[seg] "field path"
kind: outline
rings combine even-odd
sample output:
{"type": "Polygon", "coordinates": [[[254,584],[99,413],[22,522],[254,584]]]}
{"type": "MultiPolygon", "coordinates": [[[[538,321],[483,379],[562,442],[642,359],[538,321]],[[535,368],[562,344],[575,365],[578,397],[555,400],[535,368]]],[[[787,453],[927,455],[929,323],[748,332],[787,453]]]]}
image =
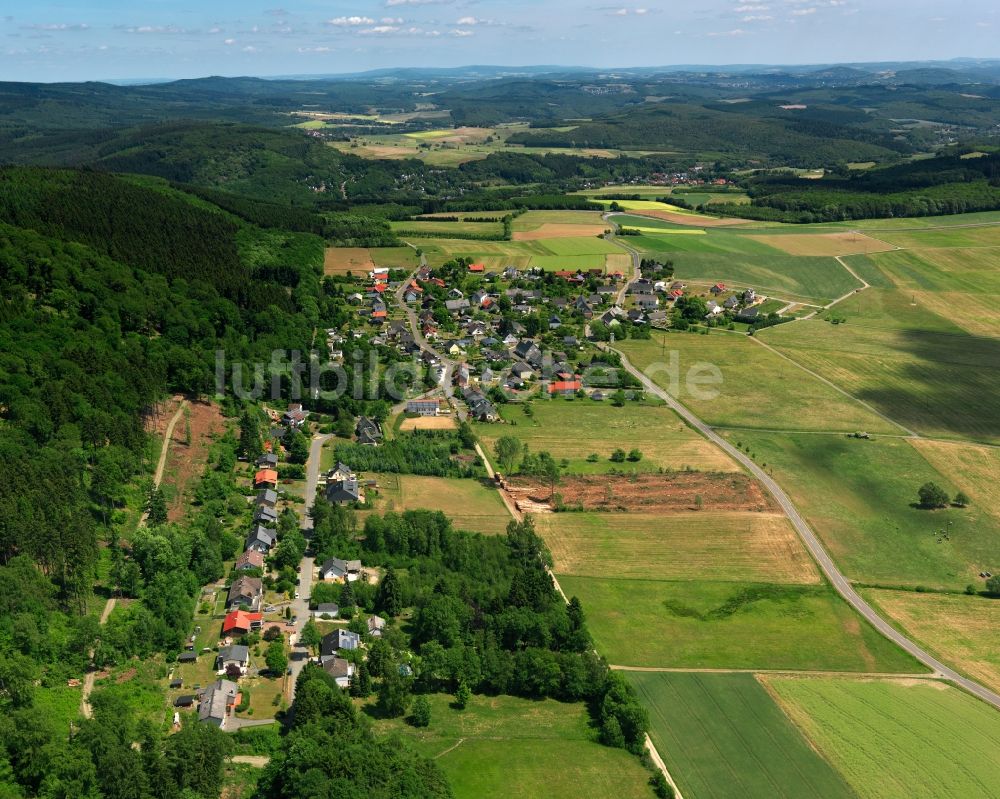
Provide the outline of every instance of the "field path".
{"type": "Polygon", "coordinates": [[[236,755],[231,758],[231,762],[235,764],[241,764],[253,766],[257,768],[264,768],[270,763],[270,756],[262,755],[236,755]]]}
{"type": "Polygon", "coordinates": [[[879,632],[934,672],[1000,710],[1000,695],[977,682],[967,678],[938,660],[888,623],[864,600],[838,568],[818,538],[783,489],[755,462],[721,436],[685,406],[634,366],[622,352],[614,350],[620,356],[624,367],[639,380],[650,393],[662,399],[688,423],[741,464],[764,485],[787,515],[815,560],[838,593],[879,632]]]}
{"type": "Polygon", "coordinates": [[[823,670],[783,669],[714,668],[649,667],[641,666],[630,666],[610,664],[609,668],[616,671],[648,673],[695,673],[718,674],[752,674],[811,677],[815,676],[826,677],[869,679],[941,680],[946,679],[945,675],[938,673],[924,674],[881,672],[854,672],[823,670]]]}
{"type": "MultiPolygon", "coordinates": [[[[153,484],[157,489],[161,484],[168,456],[170,443],[174,430],[178,421],[179,421],[188,405],[188,400],[184,398],[181,402],[166,428],[159,458],[156,469],[153,476],[153,484]]],[[[139,521],[139,526],[145,526],[148,516],[148,510],[144,510],[139,521]]]]}

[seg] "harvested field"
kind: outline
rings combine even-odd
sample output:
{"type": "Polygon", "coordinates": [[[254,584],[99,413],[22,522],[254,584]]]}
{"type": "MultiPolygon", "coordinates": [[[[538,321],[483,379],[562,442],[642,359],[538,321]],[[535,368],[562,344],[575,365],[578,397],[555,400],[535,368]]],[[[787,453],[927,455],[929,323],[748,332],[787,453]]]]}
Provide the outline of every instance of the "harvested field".
{"type": "Polygon", "coordinates": [[[612,273],[617,272],[626,275],[630,274],[632,266],[631,255],[624,254],[608,254],[605,258],[605,269],[606,273],[612,273]]]}
{"type": "Polygon", "coordinates": [[[537,516],[536,525],[553,555],[555,571],[559,574],[598,577],[614,574],[617,578],[683,580],[710,579],[810,584],[819,583],[819,573],[787,518],[781,514],[726,512],[711,513],[684,512],[673,514],[650,514],[562,513],[537,516]]]}
{"type": "Polygon", "coordinates": [[[345,274],[349,272],[353,274],[366,274],[374,269],[375,265],[368,248],[326,248],[324,262],[324,274],[329,275],[345,274]]]}
{"type": "Polygon", "coordinates": [[[696,214],[682,213],[674,211],[637,209],[630,212],[638,216],[645,216],[670,222],[676,224],[703,227],[719,227],[748,224],[746,220],[735,218],[723,218],[704,216],[696,214]]]}
{"type": "Polygon", "coordinates": [[[404,432],[419,430],[451,430],[456,428],[456,423],[454,417],[450,416],[422,417],[412,418],[403,420],[399,429],[404,432]]]}
{"type": "Polygon", "coordinates": [[[1000,690],[1000,641],[995,633],[1000,627],[1000,602],[979,596],[952,595],[886,590],[870,590],[864,592],[866,597],[932,653],[970,677],[981,682],[994,690],[1000,690]]]}
{"type": "Polygon", "coordinates": [[[609,229],[610,225],[586,224],[568,224],[546,223],[533,230],[514,232],[512,238],[516,241],[528,241],[558,238],[568,238],[586,236],[597,236],[609,229]]]}
{"type": "MultiPolygon", "coordinates": [[[[914,439],[910,442],[924,458],[942,475],[947,476],[956,486],[967,494],[980,510],[992,517],[1000,528],[1000,452],[997,448],[929,440],[914,439]]],[[[997,553],[997,563],[982,564],[989,568],[1000,565],[1000,551],[997,553]]]]}
{"type": "MultiPolygon", "coordinates": [[[[585,510],[660,513],[702,510],[712,512],[728,511],[767,512],[777,509],[772,500],[755,481],[740,473],[676,472],[664,474],[638,474],[625,477],[606,475],[566,476],[555,488],[566,507],[581,507],[585,510]]],[[[508,480],[507,488],[516,501],[528,500],[530,504],[551,504],[549,486],[533,478],[515,477],[508,480]]]]}
{"type": "Polygon", "coordinates": [[[783,251],[790,255],[803,256],[838,256],[864,254],[887,251],[895,249],[893,245],[862,234],[845,232],[813,235],[805,234],[787,234],[755,235],[747,237],[783,251]]]}

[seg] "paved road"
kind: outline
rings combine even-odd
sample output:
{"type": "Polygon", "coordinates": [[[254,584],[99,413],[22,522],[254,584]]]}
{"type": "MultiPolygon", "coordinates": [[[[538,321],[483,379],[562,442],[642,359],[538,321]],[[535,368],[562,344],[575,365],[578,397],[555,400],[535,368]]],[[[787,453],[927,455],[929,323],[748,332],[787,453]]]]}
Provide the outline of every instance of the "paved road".
{"type": "Polygon", "coordinates": [[[1000,709],[1000,695],[980,684],[961,675],[935,658],[889,624],[863,599],[840,571],[819,540],[781,487],[751,459],[718,434],[685,406],[633,366],[622,352],[615,350],[621,357],[623,366],[639,380],[649,392],[662,399],[687,422],[750,471],[769,491],[789,518],[799,535],[826,576],[840,595],[876,629],[935,673],[959,686],[980,699],[1000,709]]]}

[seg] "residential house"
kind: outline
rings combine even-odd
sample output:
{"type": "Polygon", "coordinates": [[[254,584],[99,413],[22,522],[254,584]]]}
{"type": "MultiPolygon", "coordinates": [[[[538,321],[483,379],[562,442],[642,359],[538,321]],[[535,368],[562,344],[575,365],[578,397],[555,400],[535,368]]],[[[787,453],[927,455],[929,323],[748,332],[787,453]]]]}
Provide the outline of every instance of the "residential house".
{"type": "Polygon", "coordinates": [[[321,663],[324,663],[335,657],[340,650],[355,650],[359,648],[360,644],[360,635],[343,628],[340,628],[323,637],[320,650],[320,657],[321,663]]]}
{"type": "Polygon", "coordinates": [[[724,283],[717,283],[710,288],[711,293],[716,296],[725,292],[726,288],[724,283]]]}
{"type": "Polygon", "coordinates": [[[367,627],[370,635],[375,638],[381,638],[387,623],[385,619],[375,615],[371,615],[367,620],[367,627]]]}
{"type": "Polygon", "coordinates": [[[659,300],[655,295],[649,294],[651,295],[640,295],[635,297],[635,303],[637,307],[646,310],[653,310],[659,306],[659,300]]]}
{"type": "Polygon", "coordinates": [[[523,380],[530,379],[535,375],[533,368],[522,360],[521,362],[515,363],[511,368],[511,373],[523,380]]]}
{"type": "Polygon", "coordinates": [[[257,569],[263,569],[264,565],[264,554],[256,550],[245,550],[237,559],[234,565],[234,570],[243,571],[257,569]]]}
{"type": "Polygon", "coordinates": [[[265,453],[258,458],[255,465],[260,469],[267,468],[276,469],[278,463],[278,459],[276,455],[272,453],[265,453]]]}
{"type": "Polygon", "coordinates": [[[275,532],[261,525],[256,525],[245,541],[245,550],[254,550],[265,554],[269,552],[276,542],[276,536],[275,532]]]}
{"type": "Polygon", "coordinates": [[[548,393],[551,395],[572,396],[578,391],[582,389],[582,382],[577,378],[567,380],[552,381],[548,386],[548,393]]]}
{"type": "Polygon", "coordinates": [[[282,421],[286,426],[294,428],[301,428],[305,422],[308,416],[308,412],[304,410],[302,405],[298,403],[294,403],[289,405],[282,417],[282,421]]]}
{"type": "Polygon", "coordinates": [[[319,571],[319,576],[321,580],[331,580],[339,582],[352,582],[358,580],[362,575],[362,565],[360,560],[345,560],[337,558],[331,558],[322,564],[319,571]]]}
{"type": "Polygon", "coordinates": [[[264,507],[275,508],[278,500],[278,496],[275,490],[271,489],[265,489],[258,492],[255,498],[255,505],[258,507],[264,507]]]}
{"type": "Polygon", "coordinates": [[[555,330],[562,326],[562,322],[561,318],[557,315],[553,314],[549,319],[548,325],[550,330],[555,330]]]}
{"type": "Polygon", "coordinates": [[[579,347],[579,343],[578,339],[574,336],[564,336],[563,340],[563,344],[566,348],[575,349],[579,347]]]}
{"type": "Polygon", "coordinates": [[[325,498],[331,503],[337,505],[351,504],[365,501],[365,496],[356,476],[344,479],[336,480],[327,483],[324,493],[325,498]]]}
{"type": "Polygon", "coordinates": [[[453,288],[448,291],[447,295],[448,299],[460,299],[464,298],[463,292],[457,288],[453,288]]]}
{"type": "Polygon", "coordinates": [[[743,292],[742,297],[742,302],[747,305],[750,305],[756,302],[756,293],[753,288],[749,288],[743,292]]]}
{"type": "Polygon", "coordinates": [[[435,399],[409,400],[406,405],[406,412],[408,413],[431,417],[438,415],[440,410],[440,402],[435,399]]]}
{"type": "Polygon", "coordinates": [[[253,522],[268,526],[275,526],[277,522],[278,516],[276,509],[265,506],[259,506],[254,513],[253,522]]]}
{"type": "Polygon", "coordinates": [[[226,673],[229,667],[234,665],[238,667],[241,674],[245,674],[248,667],[250,658],[249,653],[249,647],[241,645],[231,645],[222,648],[218,653],[215,662],[215,669],[217,674],[222,674],[226,673]]]}
{"type": "Polygon", "coordinates": [[[262,580],[257,577],[241,576],[232,583],[227,595],[227,608],[243,606],[247,607],[254,611],[258,609],[263,595],[262,580]]]}
{"type": "Polygon", "coordinates": [[[760,306],[753,306],[753,307],[741,309],[735,316],[736,321],[747,323],[751,324],[760,320],[761,316],[760,311],[760,306]]]}
{"type": "Polygon", "coordinates": [[[710,319],[720,315],[723,313],[723,308],[713,300],[710,300],[706,305],[707,308],[706,319],[710,319]]]}
{"type": "Polygon", "coordinates": [[[332,618],[337,618],[339,615],[339,606],[334,603],[320,603],[312,612],[313,619],[320,620],[325,617],[332,618]]]}
{"type": "Polygon", "coordinates": [[[360,417],[356,426],[356,437],[359,444],[376,446],[383,438],[381,427],[378,422],[367,417],[360,417]]]}
{"type": "Polygon", "coordinates": [[[249,612],[236,609],[229,612],[225,617],[222,628],[223,635],[229,637],[241,636],[261,629],[263,622],[263,614],[259,612],[249,612]]]}
{"type": "Polygon", "coordinates": [[[276,489],[278,481],[278,475],[276,470],[272,469],[261,469],[255,474],[254,481],[254,487],[258,489],[267,488],[276,489]]]}
{"type": "Polygon", "coordinates": [[[454,315],[470,309],[470,302],[466,299],[455,299],[446,301],[445,305],[447,310],[454,315]]]}
{"type": "Polygon", "coordinates": [[[481,263],[473,263],[468,266],[468,271],[471,273],[480,274],[485,272],[485,265],[481,263]]]}
{"type": "Polygon", "coordinates": [[[338,687],[347,689],[349,687],[351,678],[355,672],[355,665],[346,659],[334,656],[325,660],[322,664],[322,668],[333,678],[338,687]]]}
{"type": "Polygon", "coordinates": [[[237,684],[229,680],[220,679],[203,690],[200,696],[198,709],[199,721],[211,724],[224,730],[235,706],[241,701],[241,693],[237,684]]]}
{"type": "Polygon", "coordinates": [[[593,317],[594,313],[593,309],[584,297],[581,296],[575,301],[574,306],[575,310],[583,315],[584,319],[590,319],[593,317]]]}
{"type": "Polygon", "coordinates": [[[736,296],[729,296],[723,303],[723,308],[726,310],[732,310],[736,309],[740,305],[739,301],[736,296]]]}
{"type": "Polygon", "coordinates": [[[338,462],[335,468],[326,474],[326,482],[348,479],[355,476],[353,471],[349,466],[342,462],[338,462]]]}
{"type": "Polygon", "coordinates": [[[473,293],[470,299],[470,303],[474,306],[482,306],[489,297],[488,292],[480,289],[473,293]]]}

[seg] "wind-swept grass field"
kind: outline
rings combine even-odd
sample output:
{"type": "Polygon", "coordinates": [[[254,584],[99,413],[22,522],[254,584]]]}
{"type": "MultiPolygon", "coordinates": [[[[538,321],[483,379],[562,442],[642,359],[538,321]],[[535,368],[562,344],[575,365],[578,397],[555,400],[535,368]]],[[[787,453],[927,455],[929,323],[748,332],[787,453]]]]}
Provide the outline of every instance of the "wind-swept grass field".
{"type": "Polygon", "coordinates": [[[786,678],[767,677],[767,683],[793,719],[822,754],[830,760],[862,799],[995,799],[1000,781],[1000,726],[995,709],[954,688],[941,683],[874,680],[786,678]]]}
{"type": "Polygon", "coordinates": [[[715,332],[708,336],[684,333],[656,334],[649,340],[626,340],[615,344],[634,365],[667,390],[671,390],[671,357],[677,357],[680,399],[700,417],[714,426],[771,429],[841,431],[867,430],[872,432],[903,433],[901,429],[781,357],[744,336],[715,332]],[[715,366],[721,375],[721,384],[700,386],[702,391],[716,391],[718,396],[695,394],[686,383],[690,370],[700,364],[715,366]]]}
{"type": "Polygon", "coordinates": [[[661,674],[632,672],[627,674],[650,713],[651,737],[683,795],[708,799],[849,799],[855,795],[840,774],[816,751],[751,674],[661,674]]]}
{"type": "Polygon", "coordinates": [[[501,413],[510,425],[476,424],[475,429],[491,459],[495,442],[502,436],[515,436],[533,452],[548,451],[559,458],[569,459],[568,473],[602,473],[611,469],[645,471],[662,468],[679,470],[689,468],[704,471],[735,471],[739,468],[727,455],[685,425],[675,413],[665,406],[629,404],[619,409],[608,402],[555,400],[532,403],[532,416],[525,415],[523,406],[512,405],[502,406],[501,413]],[[644,457],[637,463],[614,464],[609,457],[619,447],[628,451],[637,447],[644,457]],[[598,454],[598,462],[587,462],[591,454],[598,454]]]}
{"type": "Polygon", "coordinates": [[[862,621],[831,589],[823,585],[780,585],[767,583],[695,581],[660,581],[648,579],[618,579],[610,575],[602,578],[558,575],[565,594],[580,597],[598,650],[613,664],[646,667],[834,670],[849,671],[921,672],[922,667],[862,621]]]}
{"type": "Polygon", "coordinates": [[[555,799],[575,799],[582,796],[614,795],[623,799],[649,799],[652,795],[648,782],[651,775],[632,754],[599,744],[585,706],[550,700],[536,701],[508,696],[473,696],[464,711],[451,708],[452,696],[430,695],[431,723],[426,729],[415,729],[401,720],[375,720],[376,731],[397,733],[422,755],[433,758],[446,774],[456,799],[508,799],[523,796],[543,796],[555,799]]]}

